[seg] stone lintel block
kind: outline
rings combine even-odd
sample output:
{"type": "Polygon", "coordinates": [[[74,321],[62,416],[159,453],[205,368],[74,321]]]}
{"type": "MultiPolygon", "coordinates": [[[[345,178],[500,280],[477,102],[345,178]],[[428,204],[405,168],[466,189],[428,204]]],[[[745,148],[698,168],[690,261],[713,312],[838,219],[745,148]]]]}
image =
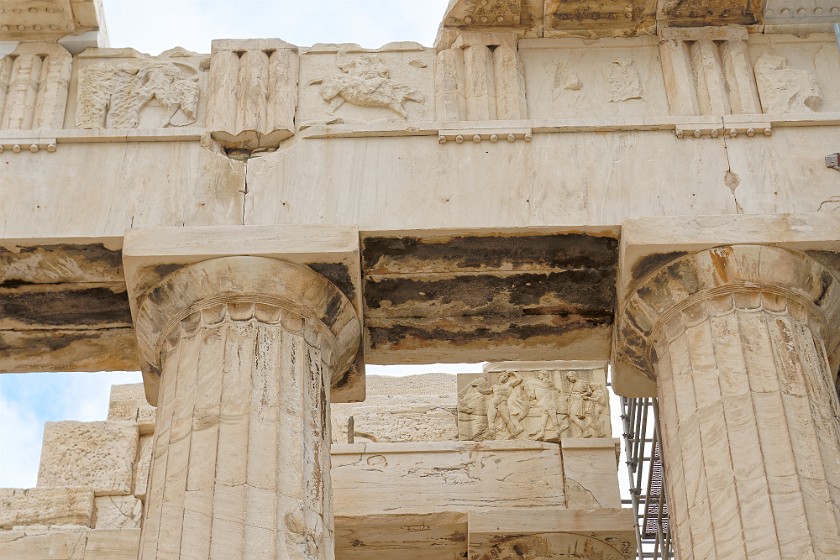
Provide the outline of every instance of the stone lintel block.
{"type": "Polygon", "coordinates": [[[476,558],[496,547],[502,548],[501,552],[511,551],[511,557],[516,557],[515,550],[535,546],[548,551],[547,557],[559,557],[571,548],[576,551],[591,550],[594,557],[610,560],[622,560],[635,557],[635,533],[633,527],[633,513],[631,509],[609,508],[586,511],[551,508],[530,508],[521,512],[501,509],[469,512],[469,542],[470,556],[476,558]]]}
{"type": "Polygon", "coordinates": [[[84,560],[137,560],[141,530],[137,528],[125,528],[123,529],[98,529],[88,532],[84,555],[84,560]]]}
{"type": "Polygon", "coordinates": [[[414,515],[445,511],[463,512],[498,508],[515,510],[564,504],[561,455],[559,446],[549,443],[511,440],[511,441],[332,444],[332,481],[336,514],[348,516],[375,515],[382,513],[414,515]]]}
{"type": "Polygon", "coordinates": [[[42,452],[37,487],[80,486],[93,489],[97,496],[118,495],[129,495],[132,491],[132,472],[138,444],[138,429],[136,424],[127,422],[48,422],[45,426],[42,452]]]}
{"type": "Polygon", "coordinates": [[[95,513],[94,529],[140,529],[142,513],[142,502],[134,496],[101,496],[94,499],[95,513]]]}
{"type": "Polygon", "coordinates": [[[32,525],[48,526],[57,525],[75,525],[91,527],[94,508],[94,492],[91,488],[69,487],[54,487],[56,488],[0,489],[0,529],[4,530],[32,525]]]}
{"type": "MultiPolygon", "coordinates": [[[[630,219],[623,224],[620,251],[616,310],[619,318],[627,298],[644,279],[660,268],[684,256],[715,247],[729,245],[762,245],[779,247],[806,254],[833,271],[840,268],[840,216],[830,213],[798,213],[767,215],[729,215],[686,217],[663,217],[630,219]]],[[[636,368],[613,356],[613,390],[618,394],[630,397],[656,396],[656,384],[636,368]]],[[[613,345],[613,354],[623,343],[618,339],[613,345]]]]}
{"type": "Polygon", "coordinates": [[[659,27],[658,34],[661,40],[690,41],[710,40],[713,41],[746,41],[748,38],[748,31],[746,27],[734,25],[729,25],[720,27],[659,27]]]}
{"type": "Polygon", "coordinates": [[[33,531],[0,531],[0,560],[84,560],[86,539],[89,531],[88,529],[76,529],[45,532],[41,530],[33,531]]]}
{"type": "Polygon", "coordinates": [[[609,438],[581,438],[561,440],[563,459],[564,476],[566,487],[566,504],[569,509],[579,509],[592,510],[606,508],[622,508],[617,473],[620,444],[619,439],[609,438]]]}
{"type": "MultiPolygon", "coordinates": [[[[359,236],[357,227],[317,225],[296,225],[292,226],[221,226],[156,228],[129,230],[125,236],[123,259],[132,315],[136,318],[138,309],[153,287],[168,275],[188,265],[218,258],[243,255],[277,259],[308,267],[325,277],[348,297],[360,318],[363,314],[359,244],[359,236]]],[[[330,402],[351,402],[364,400],[364,357],[360,347],[354,366],[331,389],[330,402]]],[[[141,363],[147,401],[155,406],[158,392],[159,378],[146,363],[141,363]]]]}
{"type": "Polygon", "coordinates": [[[363,560],[367,558],[376,558],[380,560],[404,559],[419,560],[437,560],[443,558],[467,558],[468,522],[468,514],[462,512],[442,511],[430,513],[411,515],[373,515],[351,516],[336,515],[335,524],[335,541],[336,557],[345,560],[363,560]]]}

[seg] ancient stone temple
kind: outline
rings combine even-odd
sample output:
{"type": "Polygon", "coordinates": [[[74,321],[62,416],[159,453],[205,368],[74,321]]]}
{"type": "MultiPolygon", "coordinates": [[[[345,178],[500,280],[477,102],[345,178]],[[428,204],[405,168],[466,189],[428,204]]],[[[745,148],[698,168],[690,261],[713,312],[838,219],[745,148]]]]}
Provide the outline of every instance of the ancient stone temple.
{"type": "Polygon", "coordinates": [[[621,506],[608,394],[657,398],[669,520],[677,559],[840,559],[840,326],[840,28],[840,0],[451,0],[433,47],[403,42],[368,51],[355,44],[296,46],[278,39],[214,40],[210,54],[174,48],[156,56],[106,47],[100,4],[94,0],[0,0],[0,317],[0,372],[142,370],[144,385],[115,388],[107,422],[48,424],[37,488],[0,490],[0,560],[563,559],[616,560],[636,557],[635,515],[621,506]],[[366,379],[365,364],[488,363],[480,376],[366,379]]]}

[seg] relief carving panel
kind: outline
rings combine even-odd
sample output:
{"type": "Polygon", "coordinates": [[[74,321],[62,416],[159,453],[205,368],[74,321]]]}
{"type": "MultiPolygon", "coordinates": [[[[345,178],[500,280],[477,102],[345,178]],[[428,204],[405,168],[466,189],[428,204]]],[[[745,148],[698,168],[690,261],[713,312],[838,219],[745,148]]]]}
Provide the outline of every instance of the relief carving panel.
{"type": "Polygon", "coordinates": [[[579,367],[558,367],[556,363],[546,362],[542,367],[530,365],[525,368],[510,368],[494,371],[486,371],[483,375],[463,374],[458,376],[458,408],[459,440],[506,440],[513,439],[557,442],[564,438],[601,438],[610,436],[608,393],[606,389],[604,366],[583,365],[579,367]]]}
{"type": "Polygon", "coordinates": [[[813,73],[808,70],[791,68],[786,58],[782,56],[766,53],[757,60],[755,67],[755,75],[762,106],[765,113],[806,113],[815,111],[819,106],[822,100],[822,92],[813,73]]]}
{"type": "Polygon", "coordinates": [[[94,129],[135,128],[163,128],[188,126],[196,122],[198,117],[200,89],[200,71],[194,64],[171,58],[192,54],[177,50],[167,57],[167,52],[157,58],[128,58],[118,61],[99,61],[84,65],[78,72],[78,77],[75,126],[79,128],[94,129]],[[143,119],[144,113],[153,107],[159,120],[143,119]]]}
{"type": "Polygon", "coordinates": [[[300,108],[298,116],[301,129],[316,123],[361,122],[379,120],[431,120],[434,96],[433,89],[434,53],[414,43],[396,43],[375,51],[362,50],[358,45],[317,45],[301,53],[300,88],[300,108]]]}

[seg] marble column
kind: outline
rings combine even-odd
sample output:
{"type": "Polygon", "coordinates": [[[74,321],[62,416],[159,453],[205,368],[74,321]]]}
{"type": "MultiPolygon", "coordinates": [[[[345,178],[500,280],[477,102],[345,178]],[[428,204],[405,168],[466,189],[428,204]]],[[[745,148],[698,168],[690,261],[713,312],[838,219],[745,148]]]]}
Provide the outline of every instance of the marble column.
{"type": "Polygon", "coordinates": [[[155,439],[140,554],[141,560],[333,559],[334,548],[330,477],[329,385],[349,367],[359,347],[360,322],[349,300],[331,283],[307,267],[263,257],[225,257],[188,265],[166,277],[148,293],[136,312],[135,325],[143,359],[160,373],[155,439]]]}
{"type": "Polygon", "coordinates": [[[840,557],[840,409],[827,354],[837,347],[837,322],[840,317],[840,284],[831,271],[807,255],[773,246],[738,245],[715,248],[675,259],[647,276],[629,294],[621,318],[620,338],[625,345],[624,358],[656,377],[671,523],[678,558],[683,559],[827,559],[840,557]]]}

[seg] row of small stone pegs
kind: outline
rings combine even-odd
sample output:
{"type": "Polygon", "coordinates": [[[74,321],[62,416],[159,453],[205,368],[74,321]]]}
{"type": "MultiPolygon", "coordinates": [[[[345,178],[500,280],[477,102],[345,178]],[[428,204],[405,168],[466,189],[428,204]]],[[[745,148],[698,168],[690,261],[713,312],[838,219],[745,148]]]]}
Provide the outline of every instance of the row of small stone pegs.
{"type": "MultiPolygon", "coordinates": [[[[40,151],[41,147],[37,144],[29,144],[28,151],[32,153],[36,153],[40,151]]],[[[19,153],[24,150],[20,144],[13,144],[9,149],[14,153],[19,153]]],[[[50,143],[46,145],[46,151],[52,153],[56,151],[56,143],[50,143]]],[[[4,153],[7,148],[0,143],[0,153],[4,153]]]]}
{"type": "MultiPolygon", "coordinates": [[[[701,138],[705,136],[713,138],[718,138],[723,130],[719,128],[714,128],[710,130],[696,129],[690,134],[695,138],[701,138]]],[[[735,128],[728,128],[725,132],[729,137],[734,138],[738,137],[740,133],[739,129],[735,128]]],[[[676,131],[676,136],[681,139],[687,137],[689,131],[678,128],[676,131]]],[[[750,127],[743,132],[749,137],[754,137],[757,132],[755,128],[750,127]]],[[[763,135],[768,137],[772,135],[772,127],[767,127],[763,129],[763,135]]]]}
{"type": "MultiPolygon", "coordinates": [[[[480,134],[475,134],[471,136],[472,143],[481,143],[485,138],[480,134]]],[[[465,135],[461,134],[458,134],[453,137],[456,144],[463,144],[465,140],[465,135]]],[[[517,135],[513,133],[509,133],[503,136],[510,143],[517,141],[517,135]]],[[[499,139],[499,135],[493,133],[486,136],[486,139],[495,144],[499,139]]],[[[446,144],[449,140],[448,135],[441,134],[438,138],[439,144],[446,144]]],[[[532,133],[528,132],[520,136],[526,142],[531,142],[533,138],[532,133]]]]}

